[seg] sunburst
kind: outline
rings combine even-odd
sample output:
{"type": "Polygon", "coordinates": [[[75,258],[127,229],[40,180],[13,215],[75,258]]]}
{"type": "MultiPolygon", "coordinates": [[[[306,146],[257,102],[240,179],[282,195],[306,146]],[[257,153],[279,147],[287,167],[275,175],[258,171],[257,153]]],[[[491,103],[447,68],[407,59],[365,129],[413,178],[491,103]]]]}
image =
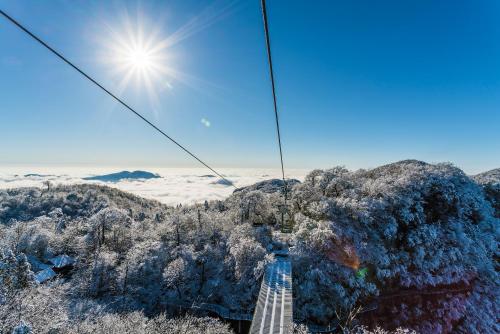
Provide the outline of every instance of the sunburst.
{"type": "Polygon", "coordinates": [[[134,22],[126,15],[121,25],[118,25],[120,29],[113,29],[109,25],[107,31],[108,33],[101,37],[102,43],[105,47],[103,57],[114,77],[118,79],[118,89],[120,94],[132,84],[140,92],[145,90],[148,94],[149,100],[153,106],[155,111],[159,103],[159,92],[166,87],[172,87],[171,83],[177,72],[172,69],[172,52],[167,47],[162,45],[162,39],[160,35],[161,27],[156,27],[148,29],[148,25],[144,23],[144,20],[138,19],[134,22]],[[169,82],[168,86],[164,83],[169,82]]]}
{"type": "Polygon", "coordinates": [[[222,5],[216,1],[212,5],[207,7],[198,15],[193,18],[169,35],[164,35],[166,30],[161,19],[154,20],[158,24],[151,24],[142,13],[138,12],[134,18],[126,11],[120,16],[121,20],[115,24],[104,23],[105,28],[96,34],[101,47],[100,52],[100,59],[105,62],[113,77],[118,80],[118,93],[121,94],[132,85],[137,92],[146,92],[154,111],[158,110],[160,92],[167,90],[172,90],[176,81],[195,89],[197,85],[203,84],[200,79],[182,72],[174,62],[177,58],[174,51],[175,45],[215,23],[234,9],[233,1],[222,5]]]}

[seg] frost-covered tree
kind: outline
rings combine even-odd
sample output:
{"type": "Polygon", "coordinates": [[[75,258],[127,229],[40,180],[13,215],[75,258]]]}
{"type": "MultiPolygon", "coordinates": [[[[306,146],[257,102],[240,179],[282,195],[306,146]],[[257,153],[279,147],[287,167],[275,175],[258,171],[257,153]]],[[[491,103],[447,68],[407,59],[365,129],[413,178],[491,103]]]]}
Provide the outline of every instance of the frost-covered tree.
{"type": "MultiPolygon", "coordinates": [[[[348,172],[342,169],[312,172],[301,185],[295,186],[292,198],[296,209],[294,235],[296,245],[293,250],[296,294],[298,317],[326,323],[331,317],[331,309],[341,306],[346,310],[355,302],[365,304],[378,303],[378,308],[369,312],[371,320],[376,313],[388,328],[406,324],[422,332],[449,332],[474,320],[464,307],[473,286],[494,286],[498,284],[498,275],[493,260],[497,253],[499,222],[490,203],[485,197],[482,188],[457,168],[447,164],[431,165],[416,161],[404,161],[366,171],[348,172]],[[386,318],[381,318],[387,311],[399,310],[386,318]],[[356,275],[360,267],[368,274],[356,275]],[[454,297],[445,297],[454,290],[454,297]]],[[[491,293],[483,293],[484,304],[475,312],[485,314],[482,328],[478,332],[495,332],[492,321],[499,304],[491,293]]]]}
{"type": "MultiPolygon", "coordinates": [[[[252,314],[265,267],[273,259],[272,250],[289,247],[293,270],[294,318],[305,323],[322,326],[335,324],[339,318],[344,325],[352,309],[361,308],[350,325],[366,325],[365,332],[389,332],[400,327],[423,333],[499,333],[498,258],[499,225],[497,183],[467,176],[460,169],[448,164],[432,165],[416,161],[403,161],[369,170],[349,171],[342,167],[313,171],[302,183],[288,182],[290,212],[295,226],[286,243],[277,233],[276,220],[279,216],[279,204],[283,203],[282,181],[269,180],[236,191],[225,200],[171,207],[114,189],[95,185],[54,186],[44,191],[34,188],[0,190],[0,276],[3,292],[0,302],[0,324],[10,332],[23,321],[35,332],[95,332],[126,333],[141,327],[147,333],[209,330],[224,334],[227,326],[209,319],[173,318],[174,314],[196,304],[207,303],[230,312],[252,314]],[[51,259],[60,254],[76,260],[71,266],[59,269],[56,276],[41,284],[33,283],[33,275],[52,265],[51,259]]],[[[295,332],[308,331],[299,325],[295,332]]]]}
{"type": "Polygon", "coordinates": [[[182,298],[182,291],[189,278],[187,261],[180,257],[179,257],[168,264],[164,271],[163,275],[165,282],[166,287],[169,288],[176,289],[178,294],[178,298],[182,298]]]}
{"type": "Polygon", "coordinates": [[[12,330],[12,334],[28,334],[32,333],[32,329],[31,326],[23,321],[22,321],[12,330]]]}
{"type": "Polygon", "coordinates": [[[90,230],[86,237],[93,249],[97,249],[106,244],[111,249],[118,252],[123,251],[125,248],[130,246],[129,234],[127,235],[126,227],[130,224],[131,220],[124,211],[114,208],[106,208],[101,210],[89,219],[90,226],[90,230]]]}
{"type": "Polygon", "coordinates": [[[7,293],[31,287],[34,283],[34,276],[26,256],[23,252],[16,255],[9,249],[0,249],[0,281],[2,290],[7,293]]]}

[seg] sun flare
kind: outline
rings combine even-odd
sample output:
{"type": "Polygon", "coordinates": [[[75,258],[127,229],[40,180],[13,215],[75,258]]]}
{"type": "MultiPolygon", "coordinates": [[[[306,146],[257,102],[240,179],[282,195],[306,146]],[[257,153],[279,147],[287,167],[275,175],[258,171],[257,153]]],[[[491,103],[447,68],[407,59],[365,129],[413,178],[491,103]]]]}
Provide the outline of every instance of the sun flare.
{"type": "Polygon", "coordinates": [[[167,91],[172,91],[177,83],[187,86],[207,95],[214,85],[206,81],[181,71],[179,62],[181,58],[175,51],[178,44],[215,23],[234,9],[233,2],[219,8],[214,5],[208,6],[197,15],[173,30],[167,29],[165,20],[157,17],[153,19],[140,11],[133,13],[124,10],[115,21],[106,18],[93,34],[100,46],[97,52],[99,58],[116,82],[118,94],[122,94],[126,91],[139,94],[146,93],[153,110],[156,113],[160,106],[160,97],[167,91]]]}
{"type": "Polygon", "coordinates": [[[173,52],[165,41],[169,36],[161,36],[161,27],[148,24],[144,18],[132,19],[128,16],[124,16],[122,20],[112,25],[106,23],[104,33],[98,34],[98,39],[102,47],[99,51],[101,53],[100,58],[105,64],[113,79],[117,82],[118,93],[121,94],[130,88],[139,94],[146,93],[153,110],[156,110],[160,103],[159,96],[166,86],[167,81],[172,88],[172,83],[178,76],[178,71],[173,70],[173,52]]]}
{"type": "Polygon", "coordinates": [[[161,41],[155,41],[155,33],[144,33],[144,27],[131,27],[122,35],[115,35],[111,45],[110,57],[114,65],[114,69],[121,79],[121,88],[124,89],[133,81],[140,87],[144,87],[149,90],[160,81],[166,77],[172,76],[172,72],[168,65],[168,53],[165,47],[161,46],[161,41]]]}
{"type": "Polygon", "coordinates": [[[138,29],[137,36],[131,35],[124,37],[118,37],[121,39],[114,42],[112,49],[111,56],[116,69],[125,81],[122,83],[126,86],[129,80],[134,80],[141,85],[152,83],[161,77],[169,75],[167,54],[167,50],[161,47],[160,43],[152,40],[146,40],[142,34],[143,29],[138,29]]]}

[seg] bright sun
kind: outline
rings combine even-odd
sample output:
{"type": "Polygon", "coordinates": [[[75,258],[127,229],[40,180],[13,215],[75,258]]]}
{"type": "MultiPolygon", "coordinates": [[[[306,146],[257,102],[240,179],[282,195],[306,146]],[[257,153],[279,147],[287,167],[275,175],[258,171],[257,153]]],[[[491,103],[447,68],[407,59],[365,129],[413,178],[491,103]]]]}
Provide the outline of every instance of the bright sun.
{"type": "Polygon", "coordinates": [[[156,81],[169,74],[168,62],[166,50],[162,47],[161,42],[154,41],[153,36],[146,37],[141,28],[136,31],[128,31],[127,35],[118,37],[114,42],[111,51],[111,58],[114,64],[115,69],[122,78],[121,86],[127,86],[133,80],[140,86],[145,86],[149,89],[156,81]]]}
{"type": "Polygon", "coordinates": [[[229,5],[219,8],[208,7],[199,14],[169,34],[165,34],[166,28],[163,19],[149,20],[140,10],[133,15],[125,10],[119,14],[115,23],[109,23],[108,19],[95,31],[96,41],[102,46],[98,50],[100,60],[104,63],[117,84],[117,94],[123,94],[126,90],[132,93],[142,94],[146,92],[154,112],[158,111],[160,96],[167,90],[172,90],[176,82],[201,91],[205,90],[199,87],[206,87],[207,82],[196,77],[183,72],[177,68],[179,57],[175,57],[174,49],[177,44],[210,26],[232,10],[232,1],[229,5]]]}
{"type": "Polygon", "coordinates": [[[162,37],[160,27],[149,26],[142,20],[135,20],[125,17],[122,23],[113,27],[109,25],[106,26],[105,34],[99,34],[98,39],[103,47],[101,59],[106,63],[114,78],[118,80],[118,94],[122,93],[132,85],[135,91],[139,93],[146,92],[150,102],[155,110],[159,103],[159,95],[163,89],[172,89],[172,82],[179,76],[179,72],[172,68],[172,53],[168,38],[162,37]]]}
{"type": "Polygon", "coordinates": [[[128,51],[128,52],[124,60],[131,69],[136,71],[147,72],[152,70],[156,67],[160,67],[160,64],[155,64],[155,59],[153,55],[152,57],[151,51],[143,47],[136,47],[128,51]]]}
{"type": "Polygon", "coordinates": [[[136,48],[132,50],[131,49],[125,60],[127,61],[129,66],[134,69],[140,71],[146,71],[153,66],[153,60],[148,50],[140,48],[136,48]]]}

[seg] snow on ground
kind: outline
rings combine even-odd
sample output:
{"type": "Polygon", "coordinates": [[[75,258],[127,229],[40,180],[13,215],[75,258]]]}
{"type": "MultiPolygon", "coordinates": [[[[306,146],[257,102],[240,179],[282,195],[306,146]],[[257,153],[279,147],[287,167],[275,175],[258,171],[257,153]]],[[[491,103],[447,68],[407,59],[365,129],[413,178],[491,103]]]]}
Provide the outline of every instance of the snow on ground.
{"type": "MultiPolygon", "coordinates": [[[[214,177],[209,170],[201,168],[153,168],[95,167],[4,167],[0,167],[0,189],[37,186],[35,187],[44,187],[44,182],[49,181],[53,184],[77,184],[88,183],[108,185],[150,199],[154,199],[169,205],[184,204],[189,204],[206,200],[224,199],[234,191],[233,187],[219,183],[219,177],[214,177]],[[94,176],[120,172],[125,170],[134,171],[138,169],[159,174],[162,178],[148,179],[130,179],[117,182],[110,182],[83,180],[84,177],[94,176]]],[[[253,169],[233,168],[231,169],[220,169],[220,172],[233,182],[236,187],[247,186],[259,181],[275,178],[281,178],[280,169],[253,169]]],[[[286,178],[294,178],[302,181],[309,170],[296,170],[287,170],[286,178]]]]}

